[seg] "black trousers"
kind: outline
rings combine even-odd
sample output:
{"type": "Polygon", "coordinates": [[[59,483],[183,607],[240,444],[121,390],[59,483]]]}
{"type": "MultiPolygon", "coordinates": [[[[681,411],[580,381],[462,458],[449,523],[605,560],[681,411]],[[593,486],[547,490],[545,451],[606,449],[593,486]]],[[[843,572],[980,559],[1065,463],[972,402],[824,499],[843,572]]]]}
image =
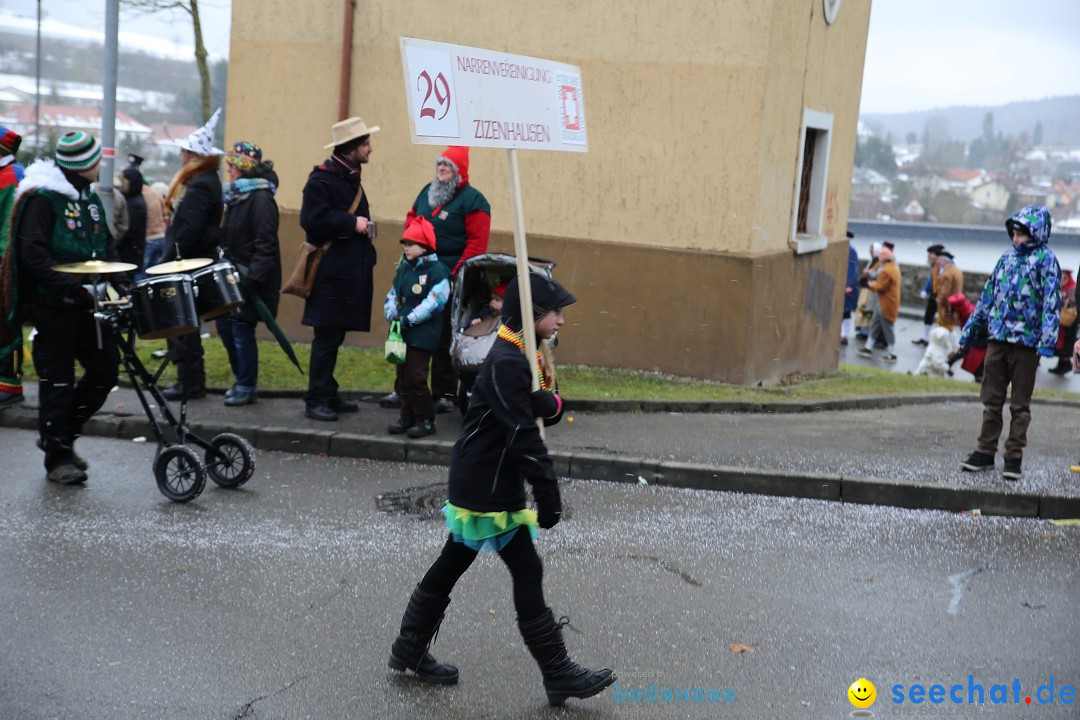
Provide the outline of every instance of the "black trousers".
{"type": "MultiPolygon", "coordinates": [[[[547,607],[543,594],[542,581],[543,567],[527,528],[519,526],[514,536],[498,554],[506,565],[512,577],[514,606],[520,620],[531,620],[543,614],[547,607]]],[[[457,581],[471,565],[479,553],[452,539],[450,535],[441,553],[421,581],[420,587],[427,592],[446,597],[450,595],[457,581]]]]}
{"type": "Polygon", "coordinates": [[[457,376],[451,360],[450,354],[452,323],[452,302],[447,302],[443,311],[443,325],[438,348],[432,355],[431,362],[431,393],[436,398],[448,397],[453,399],[457,399],[457,376]]]}
{"type": "Polygon", "coordinates": [[[395,386],[401,401],[401,418],[413,422],[435,419],[434,400],[428,386],[428,375],[432,352],[407,344],[405,362],[396,366],[397,378],[395,386]]]}
{"type": "Polygon", "coordinates": [[[346,330],[340,329],[315,327],[309,366],[309,388],[303,399],[308,406],[329,405],[339,398],[338,390],[339,386],[334,376],[339,349],[345,338],[346,330]]]}
{"type": "Polygon", "coordinates": [[[927,302],[924,317],[924,325],[932,325],[935,323],[935,319],[937,315],[938,307],[937,301],[935,296],[932,295],[927,298],[927,302]]]}
{"type": "Polygon", "coordinates": [[[167,339],[167,345],[170,356],[177,369],[177,380],[184,388],[186,392],[202,392],[205,388],[205,376],[204,351],[201,338],[201,329],[199,331],[167,339]]]}
{"type": "Polygon", "coordinates": [[[71,461],[74,441],[81,433],[84,424],[104,403],[118,379],[119,358],[114,336],[103,330],[99,349],[95,322],[90,311],[40,306],[32,309],[30,315],[37,332],[32,351],[33,362],[39,378],[39,433],[45,453],[45,466],[47,471],[71,461]],[[83,367],[84,375],[75,382],[75,361],[83,367]]]}

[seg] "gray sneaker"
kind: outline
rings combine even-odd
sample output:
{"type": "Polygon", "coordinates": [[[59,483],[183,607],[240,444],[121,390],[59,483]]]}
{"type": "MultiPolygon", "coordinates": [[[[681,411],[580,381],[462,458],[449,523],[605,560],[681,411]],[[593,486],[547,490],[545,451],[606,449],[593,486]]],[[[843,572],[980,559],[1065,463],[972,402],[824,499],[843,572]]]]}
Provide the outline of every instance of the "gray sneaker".
{"type": "Polygon", "coordinates": [[[860,347],[857,351],[858,355],[865,358],[872,358],[873,354],[871,350],[867,349],[864,345],[864,347],[860,347]]]}
{"type": "Polygon", "coordinates": [[[899,357],[894,354],[886,352],[882,357],[883,361],[890,363],[896,363],[899,357]]]}

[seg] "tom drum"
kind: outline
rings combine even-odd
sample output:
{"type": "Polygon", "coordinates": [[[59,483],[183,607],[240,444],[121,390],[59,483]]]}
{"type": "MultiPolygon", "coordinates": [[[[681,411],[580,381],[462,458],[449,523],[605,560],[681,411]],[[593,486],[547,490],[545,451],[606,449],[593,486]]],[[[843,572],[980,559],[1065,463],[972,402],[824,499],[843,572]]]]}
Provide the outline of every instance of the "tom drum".
{"type": "Polygon", "coordinates": [[[196,288],[196,306],[200,319],[204,321],[224,315],[243,304],[244,300],[239,287],[239,278],[233,265],[228,262],[219,262],[194,272],[191,276],[196,288]]]}
{"type": "Polygon", "coordinates": [[[146,278],[136,284],[131,297],[136,330],[140,338],[155,339],[174,337],[198,331],[201,325],[196,311],[194,287],[190,278],[184,275],[172,274],[146,278]]]}

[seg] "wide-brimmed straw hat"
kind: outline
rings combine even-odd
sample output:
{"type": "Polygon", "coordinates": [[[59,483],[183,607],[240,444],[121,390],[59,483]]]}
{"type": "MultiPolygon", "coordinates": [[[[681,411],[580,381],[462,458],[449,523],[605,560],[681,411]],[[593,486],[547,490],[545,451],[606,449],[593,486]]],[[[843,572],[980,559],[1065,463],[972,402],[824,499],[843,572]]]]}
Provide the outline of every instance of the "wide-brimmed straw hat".
{"type": "Polygon", "coordinates": [[[330,149],[346,143],[350,141],[380,131],[380,126],[367,127],[362,118],[358,117],[351,117],[336,123],[332,126],[332,142],[324,146],[324,149],[330,149]]]}

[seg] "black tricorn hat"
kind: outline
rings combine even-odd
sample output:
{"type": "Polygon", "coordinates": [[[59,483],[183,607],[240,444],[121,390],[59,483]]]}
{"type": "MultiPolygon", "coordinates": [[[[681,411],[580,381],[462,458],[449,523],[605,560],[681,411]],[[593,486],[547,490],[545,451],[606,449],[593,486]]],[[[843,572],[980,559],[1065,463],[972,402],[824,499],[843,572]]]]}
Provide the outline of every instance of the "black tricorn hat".
{"type": "MultiPolygon", "coordinates": [[[[555,280],[542,273],[530,272],[534,321],[539,319],[549,312],[576,303],[576,297],[555,280]]],[[[520,305],[519,277],[515,277],[510,282],[506,290],[504,300],[504,312],[506,316],[506,324],[516,331],[523,328],[520,305]]]]}

